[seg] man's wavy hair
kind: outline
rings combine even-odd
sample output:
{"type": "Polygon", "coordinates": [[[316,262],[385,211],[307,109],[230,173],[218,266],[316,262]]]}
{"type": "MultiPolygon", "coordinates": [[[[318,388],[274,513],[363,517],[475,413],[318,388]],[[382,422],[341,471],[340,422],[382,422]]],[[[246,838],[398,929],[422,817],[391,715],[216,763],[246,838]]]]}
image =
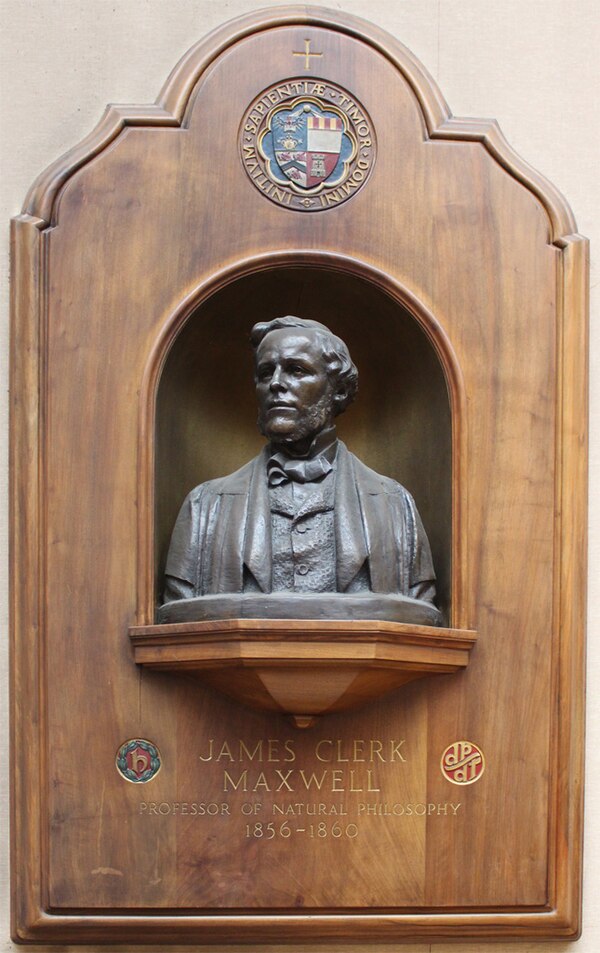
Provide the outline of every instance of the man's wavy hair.
{"type": "Polygon", "coordinates": [[[315,331],[315,337],[322,348],[328,375],[333,381],[336,392],[334,399],[335,416],[341,413],[355,400],[358,389],[358,370],[352,361],[346,344],[324,325],[316,321],[288,315],[265,322],[259,322],[252,328],[250,339],[255,355],[261,342],[272,331],[289,328],[309,329],[315,331]]]}

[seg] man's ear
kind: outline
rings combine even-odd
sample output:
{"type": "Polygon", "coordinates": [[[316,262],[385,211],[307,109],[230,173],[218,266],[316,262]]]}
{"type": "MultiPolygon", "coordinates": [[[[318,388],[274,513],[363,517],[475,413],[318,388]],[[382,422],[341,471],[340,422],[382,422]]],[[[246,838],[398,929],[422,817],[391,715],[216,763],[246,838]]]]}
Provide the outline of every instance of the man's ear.
{"type": "Polygon", "coordinates": [[[347,397],[347,392],[346,388],[341,387],[334,396],[334,401],[336,408],[341,409],[346,401],[347,397]]]}

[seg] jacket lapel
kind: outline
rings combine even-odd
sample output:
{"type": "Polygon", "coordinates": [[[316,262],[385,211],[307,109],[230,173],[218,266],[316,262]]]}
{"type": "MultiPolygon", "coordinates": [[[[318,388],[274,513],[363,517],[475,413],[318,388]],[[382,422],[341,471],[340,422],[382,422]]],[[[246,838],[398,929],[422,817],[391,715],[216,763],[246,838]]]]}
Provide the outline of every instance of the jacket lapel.
{"type": "Polygon", "coordinates": [[[249,485],[247,489],[248,499],[245,523],[243,523],[243,538],[237,551],[243,555],[243,562],[254,577],[263,592],[270,592],[272,587],[272,557],[271,534],[271,518],[267,484],[266,464],[268,457],[267,449],[263,449],[260,455],[255,459],[249,485]]]}
{"type": "Polygon", "coordinates": [[[337,590],[342,593],[346,590],[369,556],[369,550],[358,489],[353,467],[353,458],[344,444],[340,440],[336,459],[335,514],[334,521],[335,529],[337,574],[337,590]]]}
{"type": "Polygon", "coordinates": [[[403,533],[403,519],[398,507],[391,505],[392,496],[386,486],[389,482],[352,455],[352,461],[365,531],[369,556],[369,569],[372,592],[403,592],[398,576],[400,563],[398,539],[403,533]]]}

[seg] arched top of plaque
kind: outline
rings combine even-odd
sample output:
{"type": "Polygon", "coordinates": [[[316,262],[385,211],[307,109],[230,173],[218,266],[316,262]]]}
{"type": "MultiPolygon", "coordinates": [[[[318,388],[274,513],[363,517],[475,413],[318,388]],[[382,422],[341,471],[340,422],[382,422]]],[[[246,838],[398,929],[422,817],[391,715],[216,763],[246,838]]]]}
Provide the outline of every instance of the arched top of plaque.
{"type": "MultiPolygon", "coordinates": [[[[480,143],[501,167],[538,198],[548,217],[548,242],[563,247],[576,232],[576,223],[568,203],[552,184],[517,155],[507,142],[495,120],[453,118],[443,95],[425,68],[403,44],[371,23],[345,13],[315,6],[294,5],[260,10],[231,21],[211,32],[184,55],[168,78],[155,104],[142,106],[110,105],[99,123],[87,137],[48,167],[36,180],[26,198],[22,213],[35,219],[39,229],[56,222],[57,201],[62,187],[78,170],[104,150],[127,127],[185,128],[201,83],[209,81],[213,64],[241,41],[263,38],[273,55],[264,60],[269,78],[262,86],[258,83],[251,98],[245,101],[240,79],[239,100],[240,119],[264,96],[275,90],[274,107],[281,108],[284,98],[305,109],[314,125],[340,125],[341,151],[338,164],[322,162],[321,153],[331,156],[320,139],[314,149],[305,140],[288,149],[287,168],[276,159],[277,141],[269,153],[260,148],[255,177],[266,179],[262,191],[277,203],[278,188],[287,197],[279,203],[301,211],[322,211],[347,200],[369,175],[375,158],[375,140],[367,109],[360,107],[360,98],[334,84],[340,73],[342,38],[362,46],[405,79],[418,105],[425,133],[429,139],[480,143]],[[283,31],[301,40],[289,47],[289,62],[282,61],[274,38],[283,31]],[[361,158],[357,123],[352,124],[352,108],[361,110],[363,141],[370,140],[361,158]],[[317,155],[312,174],[294,152],[309,157],[317,155]],[[350,176],[358,161],[360,165],[355,180],[350,176]],[[282,86],[289,91],[287,97],[276,92],[282,86]],[[322,196],[318,201],[311,197],[320,192],[322,196]],[[328,99],[332,109],[325,113],[328,99]],[[325,197],[336,188],[332,198],[325,197]]],[[[353,74],[348,62],[341,72],[353,74]]],[[[336,137],[331,130],[329,142],[336,137]]],[[[385,101],[385,89],[379,96],[385,101]]],[[[279,142],[282,151],[287,143],[279,142]]]]}

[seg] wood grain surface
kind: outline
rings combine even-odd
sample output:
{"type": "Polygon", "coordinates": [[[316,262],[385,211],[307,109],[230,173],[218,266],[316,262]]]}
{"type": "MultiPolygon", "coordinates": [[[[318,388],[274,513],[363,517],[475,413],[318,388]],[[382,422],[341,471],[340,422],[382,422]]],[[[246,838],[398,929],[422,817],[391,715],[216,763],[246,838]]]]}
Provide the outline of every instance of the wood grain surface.
{"type": "Polygon", "coordinates": [[[184,673],[195,677],[251,708],[289,714],[297,727],[314,727],[318,716],[362,706],[417,678],[455,672],[467,666],[470,652],[476,640],[475,632],[396,622],[351,619],[344,622],[331,620],[263,619],[246,618],[129,627],[135,662],[149,669],[184,673]]]}
{"type": "Polygon", "coordinates": [[[190,51],[175,69],[154,107],[110,108],[98,129],[36,181],[13,228],[12,426],[13,918],[15,938],[28,942],[213,942],[486,937],[574,937],[579,929],[585,549],[587,246],[558,192],[512,153],[494,123],[452,119],[439,91],[407,49],[369,24],[318,8],[288,7],[252,15],[224,27],[190,51]],[[365,384],[355,412],[349,411],[343,438],[366,463],[407,484],[430,525],[449,625],[480,633],[468,667],[458,674],[419,680],[358,711],[329,715],[310,731],[298,731],[281,715],[250,710],[182,675],[142,670],[131,657],[129,626],[152,626],[169,520],[181,491],[243,463],[256,450],[250,365],[240,340],[257,316],[272,317],[283,308],[323,320],[349,339],[365,384]],[[241,118],[256,95],[279,80],[316,77],[291,55],[308,40],[322,53],[317,74],[349,91],[368,111],[377,134],[377,159],[367,185],[341,206],[317,213],[292,212],[269,201],[250,183],[236,149],[241,118]],[[114,767],[118,747],[133,738],[150,739],[160,750],[163,768],[148,784],[129,784],[114,767]],[[439,769],[444,749],[464,739],[485,752],[485,772],[475,784],[453,785],[439,769]]]}

